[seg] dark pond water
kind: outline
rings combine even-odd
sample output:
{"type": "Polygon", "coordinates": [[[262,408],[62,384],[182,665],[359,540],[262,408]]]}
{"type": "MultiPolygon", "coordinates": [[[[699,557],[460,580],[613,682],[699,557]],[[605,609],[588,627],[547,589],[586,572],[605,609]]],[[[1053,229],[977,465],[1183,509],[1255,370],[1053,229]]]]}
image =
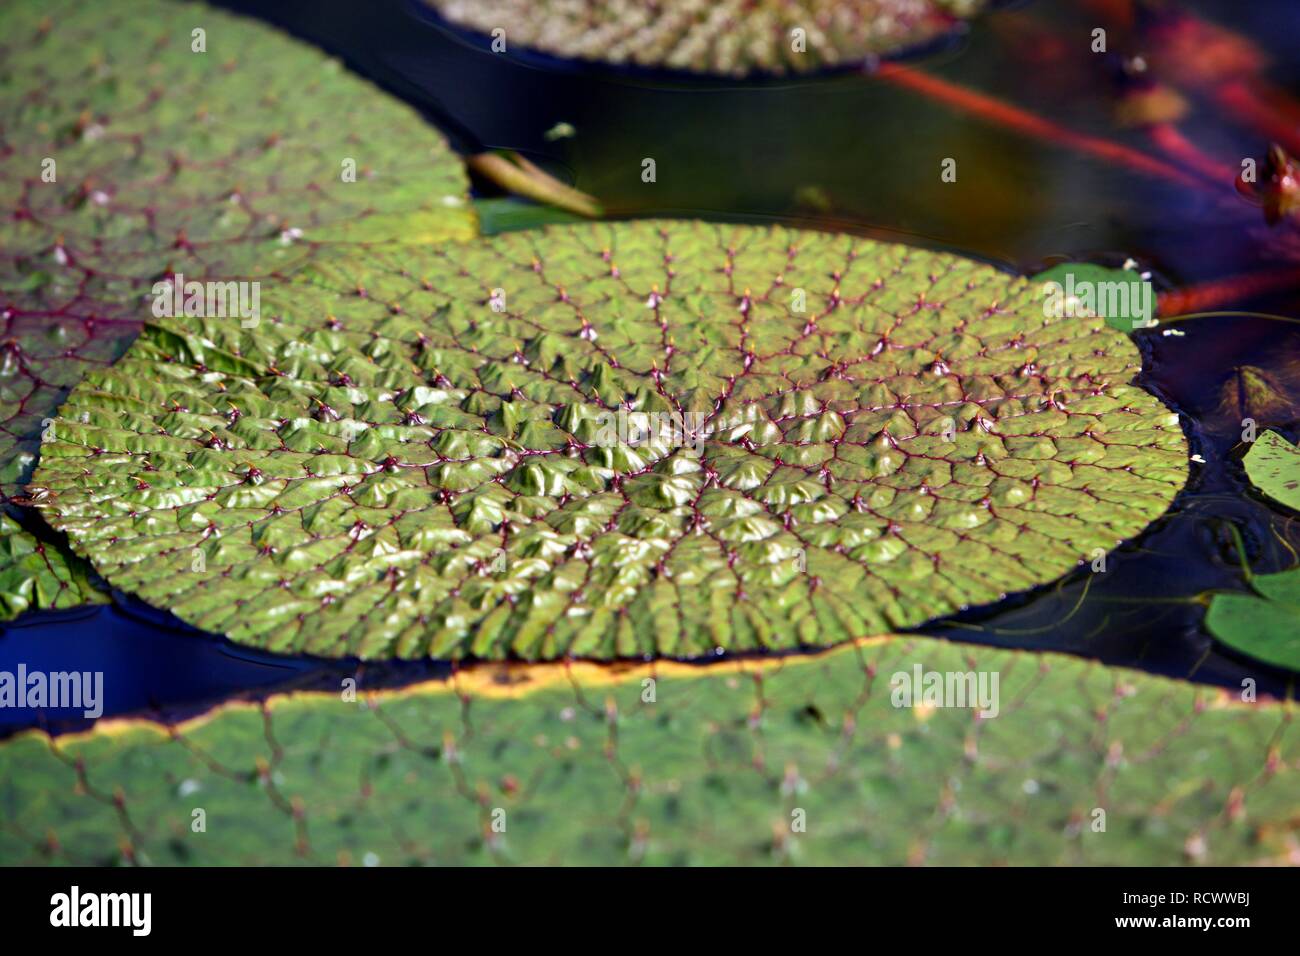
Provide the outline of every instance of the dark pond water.
{"type": "MultiPolygon", "coordinates": [[[[514,147],[601,200],[612,217],[671,216],[783,223],[852,232],[953,249],[1031,274],[1063,258],[1117,264],[1131,257],[1153,272],[1159,288],[1179,287],[1246,273],[1282,274],[1300,267],[1300,240],[1294,227],[1268,228],[1258,209],[1229,192],[1198,189],[1018,134],[858,71],[789,82],[688,81],[628,70],[577,71],[547,57],[491,54],[481,40],[448,28],[407,0],[246,0],[225,5],[262,17],[318,44],[425,112],[462,151],[514,147]],[[958,158],[958,183],[939,184],[939,162],[958,158]],[[577,135],[551,143],[544,134],[561,121],[574,126],[577,135]],[[641,182],[641,160],[656,158],[658,182],[641,182]]],[[[1252,494],[1240,465],[1240,414],[1222,408],[1223,389],[1238,366],[1266,369],[1300,401],[1300,323],[1300,288],[1281,285],[1266,297],[1227,299],[1216,307],[1260,314],[1199,318],[1175,326],[1183,336],[1141,332],[1146,385],[1179,411],[1200,463],[1169,515],[1139,539],[1109,556],[1106,573],[1079,572],[1054,585],[922,630],[958,640],[1062,651],[1229,687],[1254,676],[1263,692],[1291,695],[1294,675],[1263,667],[1218,646],[1201,628],[1207,592],[1245,588],[1236,537],[1256,572],[1293,565],[1300,524],[1252,494]]],[[[181,715],[234,695],[257,695],[285,687],[337,687],[341,677],[360,676],[366,686],[406,682],[446,671],[438,663],[369,665],[258,654],[203,634],[120,596],[115,606],[29,617],[7,627],[0,639],[0,669],[104,670],[106,712],[181,715]]],[[[907,61],[940,78],[1003,99],[1082,133],[1112,137],[1153,152],[1139,132],[1117,132],[1112,120],[1122,57],[1091,54],[1092,3],[1006,5],[958,40],[907,61]]],[[[1275,60],[1267,76],[1277,87],[1300,96],[1299,3],[1183,3],[1244,33],[1275,60]]],[[[1268,140],[1212,102],[1197,102],[1178,128],[1217,161],[1236,168],[1245,157],[1262,159],[1268,140]]],[[[63,715],[0,710],[0,733],[37,721],[68,728],[63,715]]]]}

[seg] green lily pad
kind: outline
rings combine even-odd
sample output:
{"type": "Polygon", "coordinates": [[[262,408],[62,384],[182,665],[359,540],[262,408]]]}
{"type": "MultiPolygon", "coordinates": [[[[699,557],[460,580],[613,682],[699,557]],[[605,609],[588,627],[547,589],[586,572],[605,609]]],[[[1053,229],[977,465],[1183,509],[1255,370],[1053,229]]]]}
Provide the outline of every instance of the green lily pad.
{"type": "Polygon", "coordinates": [[[274,651],[365,657],[698,657],[722,652],[818,646],[905,627],[1050,581],[1137,533],[1164,511],[1187,477],[1187,446],[1175,414],[1130,381],[1141,365],[1135,345],[1096,317],[1045,317],[1036,285],[960,257],[849,237],[773,228],[651,221],[515,232],[461,247],[351,255],[314,267],[303,281],[267,287],[267,319],[256,330],[214,320],[158,320],[112,369],[96,371],[71,395],[34,479],[46,515],[110,582],[207,630],[274,651]]]}
{"type": "Polygon", "coordinates": [[[1300,449],[1274,431],[1264,431],[1252,444],[1243,461],[1248,476],[1254,486],[1271,499],[1294,510],[1300,511],[1300,449]]]}
{"type": "Polygon", "coordinates": [[[202,865],[619,864],[1145,865],[1294,863],[1300,730],[1293,703],[1245,702],[1224,691],[1058,655],[976,648],[928,639],[885,639],[807,657],[708,665],[467,667],[454,680],[381,694],[316,693],[273,697],[263,705],[238,703],[172,728],[143,721],[103,721],[88,734],[54,738],[30,731],[0,745],[0,864],[202,865]],[[979,719],[971,707],[904,706],[902,674],[912,676],[968,675],[997,697],[997,715],[979,719]]]}
{"type": "Polygon", "coordinates": [[[567,58],[716,75],[746,76],[753,73],[794,74],[861,63],[873,57],[921,45],[947,34],[985,7],[984,0],[763,0],[716,0],[709,4],[672,0],[649,4],[632,4],[610,0],[548,0],[423,0],[448,21],[484,34],[494,53],[511,52],[516,45],[567,58]]]}
{"type": "MultiPolygon", "coordinates": [[[[463,240],[476,232],[465,173],[443,139],[414,112],[343,70],[339,64],[265,26],[196,4],[135,0],[101,4],[16,0],[0,8],[0,115],[5,119],[0,174],[0,501],[28,478],[56,406],[89,369],[104,366],[121,355],[151,310],[157,282],[241,280],[252,294],[250,283],[297,268],[338,242],[463,240]]],[[[0,537],[23,533],[24,540],[3,545],[28,554],[38,544],[23,531],[0,527],[0,537]]],[[[18,589],[40,598],[48,590],[35,579],[18,589]]]]}
{"type": "Polygon", "coordinates": [[[1213,635],[1226,645],[1255,659],[1284,668],[1300,670],[1300,567],[1277,573],[1251,576],[1250,583],[1255,594],[1225,593],[1213,595],[1207,614],[1206,625],[1213,635]]]}

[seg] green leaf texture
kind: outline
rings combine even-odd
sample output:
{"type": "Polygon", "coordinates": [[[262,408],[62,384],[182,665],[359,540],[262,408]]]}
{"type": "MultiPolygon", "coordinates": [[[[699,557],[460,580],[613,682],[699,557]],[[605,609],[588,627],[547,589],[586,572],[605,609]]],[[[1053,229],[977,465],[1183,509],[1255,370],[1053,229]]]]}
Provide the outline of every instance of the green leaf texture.
{"type": "Polygon", "coordinates": [[[84,563],[66,553],[57,545],[39,540],[9,515],[0,511],[0,620],[9,620],[28,610],[48,608],[59,609],[106,601],[106,596],[91,586],[84,563]]]}
{"type": "Polygon", "coordinates": [[[973,16],[986,4],[981,0],[716,0],[710,3],[681,0],[644,4],[613,0],[423,0],[451,22],[488,35],[510,53],[515,43],[562,57],[717,75],[745,76],[753,73],[794,74],[853,64],[931,41],[957,28],[963,18],[973,16]]]}
{"type": "Polygon", "coordinates": [[[753,864],[1143,865],[1295,863],[1295,824],[1300,815],[1300,737],[1293,704],[1241,702],[1226,692],[1057,655],[970,648],[927,638],[866,641],[812,657],[694,666],[660,662],[649,667],[480,665],[462,670],[456,684],[430,684],[345,702],[338,693],[273,697],[265,705],[235,704],[178,727],[131,720],[104,722],[88,735],[51,739],[31,731],[0,746],[0,864],[20,864],[753,864]],[[979,720],[969,708],[892,706],[894,673],[998,673],[998,716],[979,720]]]}
{"type": "Polygon", "coordinates": [[[1045,318],[1036,285],[963,258],[856,238],[772,228],[647,221],[512,233],[463,247],[356,255],[314,268],[309,281],[270,289],[262,325],[165,320],[151,326],[119,364],[94,374],[71,396],[35,478],[46,516],[112,583],[207,629],[268,650],[359,657],[699,657],[730,651],[819,646],[909,626],[1054,579],[1141,530],[1164,511],[1186,478],[1186,445],[1175,414],[1129,382],[1141,363],[1134,344],[1099,318],[1045,318]]]}
{"type": "Polygon", "coordinates": [[[0,9],[0,116],[4,117],[0,170],[0,307],[4,325],[0,376],[0,484],[18,481],[35,456],[40,423],[86,370],[116,358],[148,313],[152,284],[180,272],[187,280],[252,279],[294,268],[329,243],[466,238],[475,232],[465,173],[443,139],[412,110],[345,72],[337,62],[264,26],[195,4],[139,0],[97,4],[15,0],[0,9]],[[355,161],[356,182],[344,182],[344,160],[355,161]],[[206,52],[193,52],[195,30],[202,30],[206,52]]]}
{"type": "Polygon", "coordinates": [[[1291,444],[1281,435],[1272,431],[1264,431],[1252,444],[1243,461],[1248,476],[1253,485],[1269,498],[1296,511],[1300,511],[1300,448],[1291,444]]]}
{"type": "MultiPolygon", "coordinates": [[[[338,64],[264,26],[195,4],[132,0],[104,4],[13,0],[0,9],[0,440],[0,499],[30,475],[46,423],[71,386],[88,371],[120,356],[149,313],[152,285],[180,273],[186,281],[255,280],[300,266],[333,242],[462,240],[476,231],[464,171],[442,138],[412,111],[343,71],[338,64]],[[355,182],[344,182],[344,160],[355,162],[355,182]],[[200,29],[205,52],[195,52],[200,29]]],[[[7,608],[39,606],[56,580],[59,605],[69,599],[65,583],[84,579],[84,571],[66,566],[63,554],[48,549],[35,577],[23,577],[27,559],[10,565],[0,586],[0,602],[7,608]]],[[[21,528],[0,526],[0,546],[12,554],[32,554],[40,545],[21,528]]]]}

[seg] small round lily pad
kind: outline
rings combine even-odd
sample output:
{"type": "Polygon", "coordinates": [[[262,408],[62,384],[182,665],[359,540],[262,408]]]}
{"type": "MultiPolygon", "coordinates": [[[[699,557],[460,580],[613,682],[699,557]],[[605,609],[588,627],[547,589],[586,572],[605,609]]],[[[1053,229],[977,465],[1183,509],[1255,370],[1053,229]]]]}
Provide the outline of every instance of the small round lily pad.
{"type": "Polygon", "coordinates": [[[1038,285],[964,258],[850,237],[775,228],[647,221],[548,228],[438,249],[399,248],[341,257],[267,290],[263,322],[252,330],[224,320],[158,320],[112,369],[96,371],[71,395],[34,479],[46,515],[111,582],[203,628],[270,650],[369,657],[701,657],[731,651],[817,646],[910,626],[1052,580],[1139,532],[1165,510],[1187,477],[1187,447],[1176,415],[1131,381],[1141,362],[1134,344],[1100,318],[1046,315],[1038,285]]]}
{"type": "Polygon", "coordinates": [[[769,865],[775,861],[814,865],[1293,865],[1300,735],[1293,702],[1243,702],[1231,692],[1059,655],[971,646],[920,637],[863,641],[822,654],[707,665],[464,667],[455,679],[384,692],[360,687],[354,702],[334,691],[276,695],[263,702],[232,702],[179,725],[125,718],[54,738],[33,730],[0,743],[0,801],[11,822],[0,828],[0,865],[261,866],[367,864],[769,865]],[[966,706],[895,706],[894,688],[916,674],[962,676],[996,694],[971,693],[966,706]],[[205,828],[195,828],[196,807],[204,808],[205,828]]]}
{"type": "Polygon", "coordinates": [[[1279,667],[1300,670],[1300,567],[1277,573],[1253,576],[1250,582],[1254,593],[1224,593],[1213,595],[1207,614],[1206,625],[1213,635],[1226,645],[1251,657],[1279,667]]]}

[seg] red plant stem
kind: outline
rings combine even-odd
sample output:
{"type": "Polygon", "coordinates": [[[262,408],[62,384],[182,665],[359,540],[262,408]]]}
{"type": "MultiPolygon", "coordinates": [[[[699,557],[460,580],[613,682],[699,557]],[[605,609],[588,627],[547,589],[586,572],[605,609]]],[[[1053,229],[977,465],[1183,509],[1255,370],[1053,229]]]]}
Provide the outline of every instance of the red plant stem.
{"type": "Polygon", "coordinates": [[[1208,188],[1203,181],[1168,163],[1125,145],[1101,138],[1079,133],[998,99],[899,64],[885,64],[876,73],[880,78],[912,91],[942,102],[994,124],[1058,146],[1064,146],[1088,153],[1108,162],[1119,163],[1139,172],[1199,189],[1208,188]]]}
{"type": "Polygon", "coordinates": [[[1285,115],[1294,107],[1279,101],[1275,95],[1272,105],[1264,101],[1265,90],[1255,90],[1247,80],[1237,79],[1223,84],[1214,90],[1213,95],[1216,102],[1231,114],[1257,128],[1270,138],[1279,143],[1293,155],[1300,155],[1300,123],[1285,115]]]}
{"type": "Polygon", "coordinates": [[[1300,292],[1300,268],[1292,268],[1284,271],[1234,276],[1160,293],[1158,297],[1158,313],[1165,318],[1214,310],[1224,305],[1242,301],[1272,292],[1293,288],[1300,292]]]}
{"type": "Polygon", "coordinates": [[[1193,169],[1205,178],[1231,185],[1237,180],[1240,171],[1236,168],[1212,158],[1193,142],[1187,138],[1171,123],[1152,124],[1148,129],[1148,135],[1158,148],[1181,165],[1193,169]]]}

